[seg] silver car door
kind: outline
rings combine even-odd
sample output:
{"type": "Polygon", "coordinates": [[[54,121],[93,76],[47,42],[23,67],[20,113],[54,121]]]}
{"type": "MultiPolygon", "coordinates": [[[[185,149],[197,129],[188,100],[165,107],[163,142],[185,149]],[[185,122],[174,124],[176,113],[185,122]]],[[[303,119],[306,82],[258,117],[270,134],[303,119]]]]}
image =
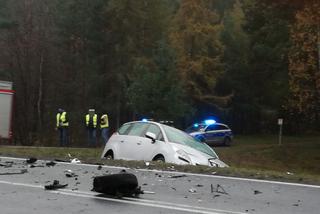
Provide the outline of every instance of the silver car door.
{"type": "Polygon", "coordinates": [[[144,136],[143,139],[141,139],[139,147],[137,153],[137,158],[139,158],[139,160],[144,160],[151,161],[157,151],[161,151],[161,146],[165,145],[161,142],[159,141],[163,141],[163,136],[161,131],[158,125],[154,124],[150,124],[150,125],[143,135],[144,136]],[[156,141],[154,142],[153,143],[151,139],[145,137],[145,134],[148,132],[155,134],[156,138],[156,141]]]}
{"type": "Polygon", "coordinates": [[[144,139],[142,136],[145,131],[148,127],[149,123],[142,122],[139,122],[132,124],[132,126],[127,134],[123,136],[122,141],[119,142],[119,156],[121,159],[134,160],[138,160],[139,154],[141,151],[141,144],[144,139]]]}

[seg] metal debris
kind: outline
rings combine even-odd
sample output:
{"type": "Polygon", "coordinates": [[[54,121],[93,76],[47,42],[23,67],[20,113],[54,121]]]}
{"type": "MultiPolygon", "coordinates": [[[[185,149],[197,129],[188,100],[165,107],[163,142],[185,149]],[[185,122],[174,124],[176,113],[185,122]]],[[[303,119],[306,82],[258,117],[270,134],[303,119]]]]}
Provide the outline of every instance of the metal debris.
{"type": "Polygon", "coordinates": [[[217,184],[216,188],[215,189],[211,183],[211,193],[217,192],[215,193],[217,193],[229,195],[225,190],[220,184],[217,184]]]}
{"type": "Polygon", "coordinates": [[[28,170],[26,169],[21,169],[21,170],[14,172],[8,172],[0,173],[0,175],[11,175],[24,174],[28,172],[28,170]]]}
{"type": "Polygon", "coordinates": [[[197,190],[192,188],[188,190],[190,191],[188,192],[195,193],[197,192],[197,190]]]}
{"type": "Polygon", "coordinates": [[[46,185],[43,187],[47,190],[54,190],[62,188],[66,188],[65,187],[69,185],[67,184],[59,184],[59,181],[58,180],[54,180],[53,183],[54,184],[46,185]]]}
{"type": "Polygon", "coordinates": [[[48,163],[47,161],[46,166],[51,167],[55,166],[57,164],[55,162],[51,161],[49,162],[48,163]]]}
{"type": "Polygon", "coordinates": [[[37,160],[37,158],[31,157],[25,161],[27,162],[25,163],[31,164],[36,162],[37,160]]]}
{"type": "Polygon", "coordinates": [[[257,195],[257,194],[261,194],[263,192],[256,190],[254,190],[254,194],[257,195]]]}
{"type": "Polygon", "coordinates": [[[44,165],[37,165],[32,164],[28,167],[32,168],[39,167],[44,167],[44,165]]]}
{"type": "Polygon", "coordinates": [[[100,164],[97,169],[100,170],[102,169],[102,166],[100,164]]]}
{"type": "Polygon", "coordinates": [[[169,175],[168,178],[176,178],[187,177],[187,175],[172,175],[174,176],[169,175]]]}
{"type": "Polygon", "coordinates": [[[81,164],[81,161],[77,158],[75,158],[70,161],[70,162],[74,164],[81,164]]]}
{"type": "Polygon", "coordinates": [[[9,168],[13,166],[13,162],[8,163],[2,164],[0,162],[0,166],[4,167],[5,168],[9,168]]]}
{"type": "Polygon", "coordinates": [[[79,175],[77,175],[71,170],[65,170],[65,173],[66,177],[76,177],[79,175]]]}

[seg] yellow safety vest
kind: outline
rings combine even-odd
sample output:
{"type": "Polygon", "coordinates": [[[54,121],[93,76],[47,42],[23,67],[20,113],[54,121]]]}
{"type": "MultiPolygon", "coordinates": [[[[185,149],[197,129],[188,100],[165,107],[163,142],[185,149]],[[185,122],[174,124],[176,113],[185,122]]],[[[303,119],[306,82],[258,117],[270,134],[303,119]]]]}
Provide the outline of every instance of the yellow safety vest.
{"type": "Polygon", "coordinates": [[[100,126],[101,130],[103,128],[108,128],[109,126],[108,120],[108,116],[109,115],[105,114],[101,116],[100,126]]]}
{"type": "Polygon", "coordinates": [[[56,118],[56,127],[59,128],[60,126],[60,113],[57,113],[56,118]]]}
{"type": "Polygon", "coordinates": [[[64,112],[61,112],[63,113],[58,113],[56,116],[56,126],[57,128],[62,127],[67,127],[69,126],[69,122],[67,121],[66,114],[68,113],[64,112]]]}
{"type": "MultiPolygon", "coordinates": [[[[93,119],[93,128],[96,128],[97,124],[97,114],[94,114],[93,119]]],[[[89,127],[90,125],[90,116],[88,113],[86,116],[86,126],[89,127]]]]}

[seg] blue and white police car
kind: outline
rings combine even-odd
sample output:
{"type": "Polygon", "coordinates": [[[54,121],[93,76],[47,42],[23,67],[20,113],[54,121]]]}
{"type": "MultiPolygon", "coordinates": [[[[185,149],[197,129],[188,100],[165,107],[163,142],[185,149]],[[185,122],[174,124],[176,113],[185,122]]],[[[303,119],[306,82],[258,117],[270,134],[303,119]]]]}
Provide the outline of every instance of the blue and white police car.
{"type": "Polygon", "coordinates": [[[198,123],[193,124],[192,126],[186,129],[187,134],[188,133],[195,138],[211,146],[216,145],[221,145],[230,146],[232,142],[233,138],[233,134],[231,129],[226,125],[221,123],[218,123],[214,120],[205,120],[204,122],[198,123]]]}

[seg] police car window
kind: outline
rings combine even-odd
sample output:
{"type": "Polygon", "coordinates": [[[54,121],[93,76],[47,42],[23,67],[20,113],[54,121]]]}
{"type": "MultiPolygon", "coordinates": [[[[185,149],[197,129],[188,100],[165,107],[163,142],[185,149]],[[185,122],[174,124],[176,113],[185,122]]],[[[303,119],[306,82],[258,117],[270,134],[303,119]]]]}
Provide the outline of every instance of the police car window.
{"type": "Polygon", "coordinates": [[[223,125],[217,125],[217,130],[223,130],[227,129],[227,127],[223,125]]]}
{"type": "Polygon", "coordinates": [[[119,128],[118,133],[121,135],[126,135],[127,133],[130,129],[131,124],[125,124],[119,128]]]}
{"type": "Polygon", "coordinates": [[[209,131],[216,130],[216,125],[209,125],[206,129],[206,131],[209,131]]]}
{"type": "Polygon", "coordinates": [[[156,139],[158,140],[162,140],[163,142],[163,136],[162,136],[160,128],[156,125],[154,124],[150,124],[150,125],[146,131],[146,132],[150,132],[156,135],[156,139]]]}
{"type": "Polygon", "coordinates": [[[143,134],[148,127],[150,125],[147,123],[135,123],[133,124],[132,125],[132,126],[128,133],[128,135],[137,136],[143,136],[143,134]]]}

